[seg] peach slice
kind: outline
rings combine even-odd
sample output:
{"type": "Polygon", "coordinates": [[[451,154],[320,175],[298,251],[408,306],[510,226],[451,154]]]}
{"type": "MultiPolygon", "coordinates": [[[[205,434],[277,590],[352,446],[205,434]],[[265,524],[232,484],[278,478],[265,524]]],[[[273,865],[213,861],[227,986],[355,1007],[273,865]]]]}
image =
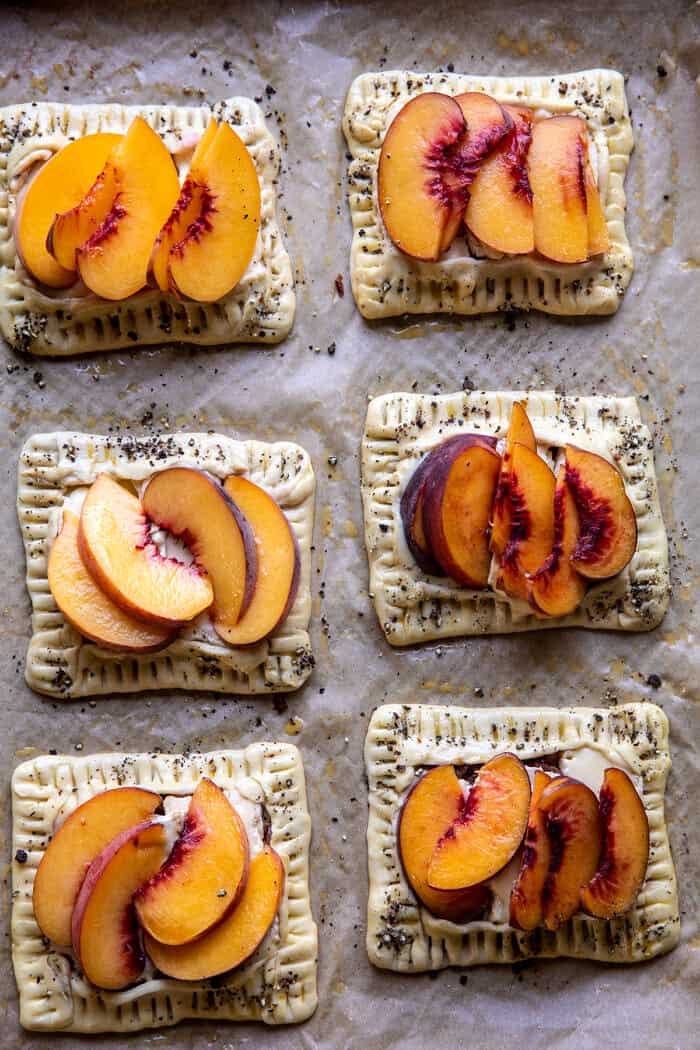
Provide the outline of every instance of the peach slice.
{"type": "Polygon", "coordinates": [[[532,134],[532,112],[524,107],[503,106],[511,122],[511,129],[505,138],[483,162],[471,187],[465,217],[466,226],[479,240],[494,250],[510,254],[524,254],[534,251],[533,197],[528,176],[527,163],[532,134]]]}
{"type": "Polygon", "coordinates": [[[285,878],[284,866],[280,857],[270,846],[265,845],[262,851],[251,860],[248,878],[239,902],[215,927],[192,943],[179,946],[165,946],[146,934],[145,943],[146,951],[157,969],[168,976],[181,980],[203,980],[232,970],[246,961],[260,945],[273,923],[278,911],[285,878]]]}
{"type": "Polygon", "coordinates": [[[556,483],[555,476],[546,462],[528,447],[515,443],[511,462],[509,498],[511,521],[510,538],[501,558],[498,576],[498,586],[511,596],[528,601],[528,575],[536,572],[551,551],[554,543],[554,499],[556,483]]]}
{"type": "Polygon", "coordinates": [[[584,262],[588,257],[588,228],[585,174],[586,125],[579,116],[563,115],[536,121],[532,128],[532,137],[528,159],[528,174],[533,196],[534,241],[536,250],[547,258],[564,263],[584,262]]]}
{"type": "Polygon", "coordinates": [[[589,159],[588,142],[586,137],[585,144],[585,181],[587,216],[588,234],[588,252],[589,256],[601,254],[609,250],[610,246],[610,240],[607,226],[600,199],[598,187],[589,159]]]}
{"type": "Polygon", "coordinates": [[[149,625],[131,616],[112,601],[97,585],[83,563],[78,544],[79,518],[70,511],[64,509],[61,529],[51,548],[48,563],[48,580],[50,589],[56,603],[68,622],[85,637],[102,647],[116,651],[153,652],[168,644],[174,638],[174,631],[170,628],[154,624],[149,625]]]}
{"type": "Polygon", "coordinates": [[[209,779],[205,778],[200,781],[192,796],[181,834],[163,867],[138,890],[135,897],[135,905],[140,922],[151,937],[165,945],[183,945],[202,935],[223,918],[237,904],[248,878],[249,854],[247,835],[242,821],[222,790],[209,779]]]}
{"type": "Polygon", "coordinates": [[[505,752],[482,766],[460,814],[451,826],[440,838],[433,852],[428,869],[428,885],[437,890],[456,890],[475,886],[492,877],[509,862],[521,844],[527,825],[531,791],[527,770],[515,755],[505,752]]]}
{"type": "MultiPolygon", "coordinates": [[[[164,292],[169,292],[168,264],[171,248],[183,239],[189,227],[198,217],[201,211],[203,189],[189,173],[184,182],[177,201],[170,215],[157,238],[151,258],[150,267],[152,277],[159,288],[164,292]]],[[[196,170],[214,138],[218,129],[217,121],[212,118],[196,147],[190,165],[190,170],[196,170]]]]}
{"type": "Polygon", "coordinates": [[[145,822],[118,835],[90,865],[77,898],[72,918],[72,944],[85,976],[95,987],[111,990],[124,989],[140,977],[146,963],[133,905],[133,895],[160,867],[167,855],[167,835],[163,824],[145,822]]]}
{"type": "Polygon", "coordinates": [[[109,168],[113,173],[115,185],[108,211],[94,231],[87,234],[77,253],[78,270],[86,286],[97,295],[107,300],[124,300],[145,286],[148,268],[155,240],[171,212],[180,192],[177,170],[172,158],[160,137],[142,118],[136,117],[108,161],[105,174],[109,168]]]}
{"type": "Polygon", "coordinates": [[[573,495],[580,519],[580,532],[577,544],[570,557],[573,568],[583,576],[592,579],[608,578],[622,571],[633,557],[637,543],[637,527],[635,511],[627,494],[622,476],[615,466],[597,454],[568,445],[566,449],[566,481],[573,495]]]}
{"type": "Polygon", "coordinates": [[[545,817],[537,806],[543,791],[550,782],[550,776],[537,769],[533,783],[527,827],[519,872],[511,892],[509,921],[512,926],[525,930],[531,930],[542,924],[542,892],[549,869],[551,857],[551,844],[547,834],[545,817]]]}
{"type": "Polygon", "coordinates": [[[463,112],[467,128],[466,132],[450,150],[443,178],[451,198],[450,216],[444,230],[440,251],[445,251],[450,245],[462,222],[471,187],[485,159],[513,126],[512,118],[496,100],[483,92],[468,92],[454,97],[463,112]]]}
{"type": "Polygon", "coordinates": [[[222,123],[208,147],[191,168],[190,176],[201,189],[200,208],[197,217],[191,221],[183,238],[172,247],[168,261],[168,278],[170,289],[185,297],[201,302],[218,301],[239,283],[252,258],[259,230],[261,204],[260,185],[255,165],[243,141],[228,124],[222,123]]]}
{"type": "Polygon", "coordinates": [[[46,244],[50,229],[57,213],[71,209],[81,201],[96,180],[113,148],[121,139],[121,135],[101,133],[86,136],[67,144],[37,170],[19,196],[14,223],[14,237],[18,253],[23,264],[36,280],[51,288],[66,288],[76,281],[75,251],[71,257],[71,266],[62,266],[50,253],[46,244]]]}
{"type": "Polygon", "coordinates": [[[489,904],[491,894],[486,887],[477,885],[465,890],[460,889],[453,891],[432,889],[428,883],[428,870],[434,850],[441,838],[459,818],[465,806],[465,798],[453,766],[438,766],[422,775],[411,788],[403,804],[399,818],[398,833],[399,854],[407,880],[421,903],[435,916],[455,922],[466,922],[473,918],[489,904]]]}
{"type": "Polygon", "coordinates": [[[520,402],[515,402],[512,409],[508,432],[507,432],[496,494],[493,506],[490,546],[492,551],[498,555],[502,554],[510,538],[512,519],[509,496],[510,488],[510,474],[513,450],[516,443],[524,445],[533,452],[537,451],[536,438],[524,404],[520,402]]]}
{"type": "Polygon", "coordinates": [[[495,450],[495,441],[479,435],[459,435],[449,439],[433,451],[424,487],[422,512],[428,545],[443,571],[461,585],[482,588],[487,585],[490,563],[488,529],[500,466],[500,457],[495,450]]]}
{"type": "Polygon", "coordinates": [[[151,538],[149,523],[137,498],[106,474],[100,474],[89,490],[82,507],[78,536],[80,554],[86,567],[101,589],[123,609],[140,619],[175,627],[192,619],[212,604],[213,592],[209,579],[201,575],[196,565],[187,565],[175,559],[162,557],[151,538]]]}
{"type": "Polygon", "coordinates": [[[379,159],[377,193],[382,218],[390,239],[403,252],[418,259],[437,260],[442,250],[445,229],[451,217],[452,200],[444,179],[451,147],[455,145],[467,130],[462,110],[454,98],[435,92],[427,92],[414,97],[396,114],[385,135],[379,159]]]}
{"type": "Polygon", "coordinates": [[[154,792],[134,787],[124,787],[104,791],[78,806],[60,825],[48,844],[37,869],[33,887],[33,907],[36,920],[44,936],[58,946],[71,946],[71,919],[78,894],[88,868],[107,845],[117,836],[151,817],[161,803],[160,796],[154,792]]]}
{"type": "Polygon", "coordinates": [[[544,925],[548,930],[557,930],[578,910],[582,888],[590,881],[597,869],[601,846],[602,828],[596,796],[587,786],[571,778],[560,777],[551,781],[542,793],[538,805],[544,817],[551,848],[550,867],[543,887],[542,898],[544,925]]]}
{"type": "Polygon", "coordinates": [[[232,646],[251,645],[271,635],[285,620],[294,602],[299,585],[300,561],[296,539],[286,517],[273,498],[259,486],[235,474],[226,479],[223,488],[250,526],[257,555],[257,575],[249,603],[236,623],[215,617],[214,626],[221,637],[232,646]]]}
{"type": "Polygon", "coordinates": [[[256,588],[258,557],[254,535],[246,518],[217,481],[201,470],[176,466],[156,474],[147,485],[142,496],[143,510],[150,520],[186,542],[198,566],[205,571],[213,589],[213,602],[210,612],[213,625],[219,634],[233,629],[248,608],[256,588]]]}
{"type": "Polygon", "coordinates": [[[116,151],[115,145],[109,154],[102,170],[79,202],[69,209],[55,216],[46,236],[46,248],[60,266],[73,271],[77,280],[78,252],[82,246],[99,228],[110,212],[118,186],[118,173],[113,159],[116,151]]]}
{"type": "Polygon", "coordinates": [[[402,494],[400,502],[400,514],[407,545],[414,559],[422,571],[430,575],[442,575],[442,571],[435,559],[425,532],[423,509],[425,484],[431,468],[432,453],[428,453],[418,464],[409,479],[402,494]]]}
{"type": "Polygon", "coordinates": [[[622,770],[609,768],[605,772],[599,799],[599,806],[603,829],[602,851],[598,868],[591,881],[581,891],[581,904],[586,912],[600,918],[608,919],[624,914],[633,906],[644,881],[649,855],[649,833],[648,820],[643,803],[628,775],[622,770]]]}
{"type": "Polygon", "coordinates": [[[574,611],[582,601],[587,589],[586,581],[576,572],[569,559],[580,539],[580,523],[578,511],[566,478],[566,467],[562,463],[558,473],[554,498],[554,537],[552,550],[529,582],[529,599],[535,609],[546,616],[563,616],[574,611]]]}

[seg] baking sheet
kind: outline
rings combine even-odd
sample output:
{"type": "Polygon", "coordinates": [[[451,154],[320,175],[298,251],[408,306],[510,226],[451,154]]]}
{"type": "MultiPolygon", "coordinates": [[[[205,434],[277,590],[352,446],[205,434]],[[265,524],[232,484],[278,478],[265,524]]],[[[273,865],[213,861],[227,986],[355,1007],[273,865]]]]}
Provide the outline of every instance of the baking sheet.
{"type": "MultiPolygon", "coordinates": [[[[694,425],[700,411],[700,383],[694,357],[700,322],[699,136],[700,8],[692,2],[635,2],[451,4],[385,0],[380,4],[184,4],[159,2],[95,5],[67,4],[0,7],[0,104],[45,99],[124,102],[216,100],[236,92],[261,97],[285,152],[280,212],[298,278],[298,314],[293,336],[276,349],[147,350],[52,362],[2,352],[0,533],[3,551],[0,664],[6,688],[0,720],[4,809],[0,840],[9,857],[9,783],[12,767],[32,752],[237,746],[262,738],[285,738],[291,716],[299,716],[313,822],[312,897],[320,933],[320,1008],[305,1027],[282,1030],[240,1025],[185,1025],[134,1036],[93,1038],[89,1045],[191,1048],[268,1047],[450,1047],[468,1044],[489,1050],[526,1041],[531,1049],[600,1047],[686,1048],[696,1045],[700,955],[698,917],[700,842],[694,803],[700,791],[696,541],[700,520],[694,425]],[[606,704],[648,698],[662,705],[671,721],[674,768],[669,785],[668,814],[681,895],[684,939],[675,953],[648,965],[616,968],[557,960],[409,978],[373,971],[364,948],[366,794],[361,749],[370,710],[388,699],[475,704],[606,704]],[[14,504],[16,460],[29,433],[53,428],[145,430],[150,426],[224,430],[241,437],[292,438],[310,449],[318,474],[313,633],[318,665],[306,688],[284,701],[155,694],[66,705],[35,697],[22,681],[30,615],[14,504]],[[662,503],[671,538],[674,600],[663,626],[649,637],[574,631],[470,640],[396,653],[383,640],[368,597],[360,502],[358,454],[367,396],[414,386],[421,390],[526,387],[637,395],[655,438],[662,503]],[[611,319],[565,321],[539,315],[366,324],[354,309],[347,270],[350,236],[340,115],[350,79],[368,68],[435,70],[451,63],[456,70],[500,74],[562,72],[605,64],[625,71],[637,144],[628,178],[628,228],[638,267],[621,310],[611,319]],[[335,275],[344,277],[345,298],[336,291],[335,275]]],[[[9,950],[9,885],[5,872],[0,997],[0,1047],[86,1046],[74,1038],[20,1032],[9,950]]]]}

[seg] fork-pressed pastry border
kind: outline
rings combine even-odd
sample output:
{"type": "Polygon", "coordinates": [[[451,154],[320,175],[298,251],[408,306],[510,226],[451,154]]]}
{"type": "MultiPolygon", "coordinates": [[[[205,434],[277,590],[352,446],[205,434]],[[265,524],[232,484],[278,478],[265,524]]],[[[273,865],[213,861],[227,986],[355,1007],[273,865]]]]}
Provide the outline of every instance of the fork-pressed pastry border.
{"type": "Polygon", "coordinates": [[[401,646],[429,640],[466,635],[505,633],[565,626],[636,631],[650,630],[662,621],[670,599],[668,545],[658,496],[651,439],[635,399],[597,396],[561,397],[553,392],[477,392],[440,395],[393,393],[373,398],[368,407],[362,450],[362,494],[370,581],[369,588],[382,629],[391,645],[401,646]],[[454,433],[471,431],[505,437],[515,400],[523,400],[541,446],[562,446],[568,442],[612,458],[621,472],[637,518],[638,540],[635,554],[625,570],[612,579],[593,584],[576,612],[564,617],[541,619],[522,602],[515,602],[499,591],[466,589],[447,579],[428,576],[418,567],[405,546],[399,504],[402,487],[422,456],[454,433]]]}
{"type": "Polygon", "coordinates": [[[29,685],[39,692],[65,700],[100,694],[176,688],[240,694],[265,694],[298,689],[310,674],[314,663],[309,632],[311,605],[310,582],[315,490],[315,477],[309,455],[301,446],[288,442],[239,441],[222,435],[185,432],[144,437],[95,435],[59,432],[31,436],[21,452],[18,477],[18,512],[27,561],[27,583],[32,605],[32,633],[27,658],[26,676],[29,685]],[[212,633],[204,637],[185,628],[177,639],[159,652],[143,655],[110,652],[83,638],[64,618],[50,592],[47,571],[49,550],[59,527],[63,503],[72,487],[88,485],[102,472],[138,484],[156,472],[174,466],[186,466],[205,470],[222,480],[230,474],[242,474],[265,489],[283,510],[294,533],[300,557],[300,578],[297,596],[288,616],[268,640],[246,648],[231,648],[212,633]]]}
{"type": "Polygon", "coordinates": [[[21,849],[28,855],[25,863],[13,859],[12,954],[19,995],[21,1024],[28,1029],[79,1033],[109,1031],[126,1033],[140,1029],[172,1025],[186,1017],[233,1021],[254,1020],[272,1024],[299,1022],[311,1016],[316,1006],[317,933],[311,910],[308,880],[308,857],[310,830],[303,765],[297,747],[282,743],[255,743],[244,749],[182,755],[152,754],[101,754],[83,757],[41,755],[18,766],[12,780],[13,822],[13,856],[21,849]],[[46,943],[33,916],[32,893],[36,870],[53,831],[55,818],[108,788],[136,785],[166,795],[190,795],[204,775],[225,790],[235,787],[248,798],[263,805],[270,821],[270,843],[284,861],[286,877],[276,926],[250,961],[216,981],[185,982],[165,977],[146,976],[140,984],[120,992],[102,991],[86,981],[68,954],[46,943]]]}
{"type": "Polygon", "coordinates": [[[291,265],[276,216],[276,187],[280,166],[280,153],[259,106],[251,99],[237,96],[209,106],[194,107],[105,104],[70,105],[48,102],[34,102],[0,108],[0,330],[11,348],[39,355],[58,356],[182,341],[208,345],[240,342],[275,343],[285,338],[292,326],[296,307],[291,265]],[[31,165],[50,157],[69,141],[98,132],[125,132],[133,118],[139,115],[158,132],[172,151],[204,131],[211,116],[231,124],[250,152],[259,177],[261,192],[260,229],[254,255],[240,283],[217,303],[199,303],[179,300],[156,289],[146,289],[117,304],[84,292],[46,289],[36,283],[20,262],[12,232],[18,188],[31,165]]]}
{"type": "Polygon", "coordinates": [[[453,73],[379,72],[362,74],[353,81],[346,99],[343,126],[351,157],[348,176],[348,194],[353,227],[351,278],[354,296],[361,314],[370,320],[409,314],[447,313],[465,315],[516,309],[535,309],[559,315],[611,314],[616,311],[632,276],[633,260],[625,229],[626,198],[623,184],[633,143],[623,75],[614,70],[596,69],[560,75],[521,77],[472,76],[453,73]],[[437,263],[412,259],[395,248],[386,232],[378,205],[376,177],[383,138],[393,117],[407,101],[428,90],[454,95],[471,91],[482,91],[505,103],[522,104],[554,114],[576,113],[586,121],[589,133],[605,164],[599,187],[611,245],[607,253],[582,264],[559,264],[536,255],[478,258],[469,253],[461,235],[437,263]]]}
{"type": "Polygon", "coordinates": [[[368,859],[369,881],[367,948],[370,961],[378,967],[404,972],[418,972],[454,966],[517,962],[530,957],[567,956],[622,963],[642,961],[672,949],[679,942],[680,924],[676,880],[664,814],[664,793],[670,765],[667,716],[655,704],[643,703],[604,709],[505,708],[473,709],[432,705],[386,705],[374,710],[364,747],[369,786],[368,859]],[[459,925],[436,918],[419,905],[405,878],[398,852],[397,824],[401,805],[417,774],[426,767],[449,764],[482,764],[500,752],[514,752],[522,761],[584,746],[589,746],[609,755],[613,762],[622,760],[643,781],[643,801],[649,822],[650,852],[646,878],[633,909],[621,917],[607,921],[578,913],[555,933],[542,928],[526,933],[503,923],[481,920],[459,925]]]}

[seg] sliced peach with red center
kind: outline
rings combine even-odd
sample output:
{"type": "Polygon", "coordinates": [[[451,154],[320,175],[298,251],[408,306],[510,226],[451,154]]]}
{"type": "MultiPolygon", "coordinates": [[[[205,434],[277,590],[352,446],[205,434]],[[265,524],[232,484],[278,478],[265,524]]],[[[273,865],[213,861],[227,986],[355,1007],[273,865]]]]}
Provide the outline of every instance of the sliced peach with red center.
{"type": "Polygon", "coordinates": [[[186,543],[199,567],[204,571],[213,589],[213,602],[210,613],[214,627],[221,636],[234,628],[251,603],[256,587],[258,560],[255,538],[246,517],[217,481],[201,470],[175,466],[158,473],[149,481],[142,495],[143,511],[151,521],[186,543]]]}
{"type": "Polygon", "coordinates": [[[423,493],[423,521],[428,544],[442,570],[461,585],[482,588],[487,586],[490,563],[488,529],[500,466],[500,457],[495,449],[495,440],[478,435],[458,435],[446,441],[433,451],[423,493]]]}
{"type": "Polygon", "coordinates": [[[644,881],[649,855],[649,825],[643,803],[630,778],[622,769],[609,768],[605,772],[599,800],[603,831],[602,851],[598,867],[594,876],[581,892],[581,904],[585,911],[599,918],[610,919],[623,914],[632,907],[638,896],[644,881]]]}
{"type": "Polygon", "coordinates": [[[587,215],[588,233],[588,256],[594,256],[608,251],[610,247],[610,240],[607,225],[603,211],[598,187],[589,158],[588,140],[585,139],[585,180],[587,215]]]}
{"type": "Polygon", "coordinates": [[[572,493],[580,519],[580,530],[577,543],[570,557],[572,567],[584,577],[592,579],[608,578],[622,571],[634,556],[637,543],[637,527],[635,511],[625,489],[625,483],[618,469],[612,463],[597,454],[567,444],[566,449],[566,481],[572,493]]]}
{"type": "Polygon", "coordinates": [[[563,463],[559,468],[554,498],[554,540],[551,552],[529,582],[529,599],[534,608],[545,616],[564,616],[574,611],[584,598],[588,584],[573,567],[569,559],[580,539],[580,522],[578,510],[566,478],[566,468],[563,463]]]}
{"type": "MultiPolygon", "coordinates": [[[[170,215],[158,236],[152,253],[150,265],[152,275],[158,287],[164,292],[169,292],[168,264],[170,252],[173,246],[180,242],[186,234],[189,227],[198,217],[202,208],[203,188],[189,173],[184,182],[177,201],[170,215]]],[[[218,123],[212,118],[197,145],[192,157],[190,168],[196,170],[218,131],[218,123]]]]}
{"type": "Polygon", "coordinates": [[[511,130],[482,163],[471,187],[465,217],[466,226],[483,243],[494,250],[510,254],[526,254],[535,250],[532,196],[527,165],[532,133],[533,113],[524,107],[503,106],[511,122],[511,130]]]}
{"type": "Polygon", "coordinates": [[[512,522],[511,507],[509,498],[510,484],[510,473],[513,450],[516,443],[522,444],[536,454],[537,448],[536,438],[524,404],[516,401],[513,406],[502,459],[497,489],[492,511],[492,524],[490,542],[491,550],[500,556],[509,542],[512,522]]]}
{"type": "Polygon", "coordinates": [[[439,841],[459,818],[465,806],[465,797],[453,766],[439,766],[422,775],[412,787],[403,804],[399,818],[398,835],[399,854],[407,880],[421,903],[435,916],[455,922],[465,922],[475,917],[489,904],[491,895],[485,886],[475,886],[465,890],[434,890],[428,883],[428,870],[433,853],[439,841]]]}
{"type": "Polygon", "coordinates": [[[72,270],[75,275],[78,268],[78,252],[81,247],[100,227],[110,213],[118,187],[118,172],[114,159],[119,142],[115,145],[109,154],[102,170],[80,200],[65,212],[56,213],[46,236],[46,248],[61,267],[72,270]]]}
{"type": "MultiPolygon", "coordinates": [[[[146,285],[148,267],[155,240],[171,212],[180,192],[179,180],[174,162],[159,135],[140,117],[135,117],[121,142],[114,149],[103,172],[104,189],[97,197],[89,195],[75,210],[75,222],[83,238],[77,252],[77,264],[80,275],[88,288],[97,295],[107,300],[124,300],[146,285]],[[93,229],[95,218],[99,224],[93,229]]],[[[59,216],[51,236],[54,250],[58,251],[58,239],[61,220],[59,216]]]]}
{"type": "Polygon", "coordinates": [[[563,115],[536,121],[533,125],[528,160],[528,175],[533,195],[534,241],[536,250],[545,257],[563,263],[584,262],[588,257],[588,233],[587,200],[585,172],[586,126],[579,116],[563,115]]]}
{"type": "Polygon", "coordinates": [[[76,281],[75,251],[71,254],[69,267],[62,266],[48,251],[46,241],[56,214],[70,210],[82,200],[96,181],[114,147],[121,139],[120,135],[104,133],[85,136],[65,145],[35,172],[21,192],[18,200],[13,229],[15,243],[22,263],[35,279],[48,287],[65,289],[76,281]]]}
{"type": "Polygon", "coordinates": [[[276,917],[284,884],[284,866],[280,857],[270,846],[265,845],[262,851],[251,860],[248,878],[239,902],[221,921],[208,932],[191,943],[179,946],[166,946],[146,934],[145,943],[147,954],[157,969],[168,976],[185,981],[203,980],[232,970],[246,961],[261,944],[276,917]]]}
{"type": "Polygon", "coordinates": [[[188,565],[173,558],[162,557],[150,535],[150,526],[137,497],[106,474],[100,474],[89,490],[82,507],[78,535],[79,550],[83,561],[100,588],[121,607],[137,618],[174,627],[192,619],[211,605],[213,598],[212,583],[202,575],[196,564],[188,565]]]}
{"type": "Polygon", "coordinates": [[[548,874],[551,856],[551,844],[547,834],[545,818],[538,805],[542,793],[550,782],[549,775],[537,769],[532,789],[527,827],[519,871],[511,892],[509,921],[511,925],[524,930],[531,930],[542,924],[542,894],[545,881],[548,874]]]}
{"type": "Polygon", "coordinates": [[[585,785],[569,777],[557,777],[542,792],[538,805],[545,819],[551,850],[550,867],[543,887],[542,898],[544,924],[548,930],[556,930],[567,921],[579,910],[581,890],[590,881],[597,869],[602,839],[602,827],[596,795],[585,785]]]}
{"type": "Polygon", "coordinates": [[[69,510],[64,510],[61,529],[51,548],[48,563],[48,577],[49,587],[56,603],[67,621],[86,638],[106,649],[147,653],[155,651],[168,644],[174,637],[174,629],[154,624],[147,624],[130,615],[114,602],[98,587],[81,558],[78,543],[79,518],[69,510]]]}
{"type": "Polygon", "coordinates": [[[36,920],[44,936],[58,946],[70,946],[72,942],[71,921],[77,896],[89,866],[115,837],[150,818],[160,805],[160,796],[154,792],[134,787],[123,787],[105,791],[84,802],[65,818],[51,839],[39,863],[33,885],[33,909],[36,920]]]}
{"type": "Polygon", "coordinates": [[[437,890],[458,890],[476,886],[490,878],[507,865],[521,844],[527,824],[531,791],[527,770],[515,755],[506,753],[498,756],[482,766],[460,814],[451,826],[440,838],[433,852],[428,869],[428,885],[437,890]]]}
{"type": "Polygon", "coordinates": [[[425,484],[431,467],[432,453],[428,453],[418,464],[408,480],[400,499],[400,513],[407,545],[415,561],[424,572],[431,575],[442,575],[442,570],[437,563],[429,546],[424,523],[423,509],[425,484]]]}
{"type": "Polygon", "coordinates": [[[133,904],[134,893],[159,869],[167,854],[167,835],[163,824],[146,822],[121,833],[102,851],[89,867],[77,898],[72,918],[72,942],[74,951],[87,980],[96,987],[109,990],[118,990],[127,987],[140,977],[145,967],[145,956],[133,904]]]}
{"type": "Polygon", "coordinates": [[[182,296],[201,302],[211,302],[219,300],[238,284],[252,259],[258,235],[261,205],[260,184],[254,163],[243,141],[228,124],[222,122],[209,146],[191,167],[190,176],[201,189],[199,213],[190,223],[182,239],[172,246],[168,259],[168,279],[170,289],[182,296]]]}
{"type": "Polygon", "coordinates": [[[466,124],[462,110],[454,98],[437,92],[426,92],[412,99],[396,114],[385,135],[379,159],[377,193],[382,218],[389,237],[400,250],[413,257],[425,260],[437,260],[442,250],[445,231],[451,216],[452,202],[443,174],[449,165],[450,150],[466,132],[466,124]]]}
{"type": "Polygon", "coordinates": [[[481,92],[467,92],[454,97],[463,112],[467,128],[466,132],[451,149],[443,177],[451,198],[451,212],[442,237],[441,251],[447,250],[462,222],[471,187],[485,159],[513,126],[512,119],[505,108],[489,95],[481,92]]]}
{"type": "Polygon", "coordinates": [[[498,586],[511,596],[528,601],[528,575],[536,572],[551,551],[554,543],[554,499],[556,483],[555,477],[549,465],[534,451],[516,442],[513,449],[511,464],[508,496],[511,520],[510,537],[501,557],[498,578],[498,586]]]}
{"type": "Polygon", "coordinates": [[[215,629],[227,643],[234,646],[251,645],[269,636],[284,622],[294,602],[298,587],[300,571],[300,560],[295,536],[285,515],[272,497],[259,486],[241,476],[231,475],[224,483],[224,489],[249,525],[257,554],[257,575],[249,603],[236,622],[226,622],[221,618],[214,618],[215,629]]]}
{"type": "Polygon", "coordinates": [[[184,945],[205,933],[235,907],[245,887],[249,865],[249,849],[247,835],[242,821],[222,790],[209,779],[203,778],[192,796],[181,833],[163,867],[139,889],[135,897],[135,904],[139,919],[144,928],[155,940],[167,945],[184,945]]]}

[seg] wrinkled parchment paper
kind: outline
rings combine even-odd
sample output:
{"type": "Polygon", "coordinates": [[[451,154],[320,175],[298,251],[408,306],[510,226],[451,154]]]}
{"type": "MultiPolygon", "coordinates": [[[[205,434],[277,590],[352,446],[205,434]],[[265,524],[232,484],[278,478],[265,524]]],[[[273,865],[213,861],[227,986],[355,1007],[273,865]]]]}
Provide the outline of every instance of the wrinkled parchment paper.
{"type": "Polygon", "coordinates": [[[284,148],[281,215],[298,280],[298,314],[293,336],[279,348],[196,351],[184,348],[138,351],[52,362],[2,353],[0,533],[3,553],[0,658],[4,691],[0,725],[4,809],[0,836],[8,860],[11,768],[35,750],[77,751],[217,748],[284,736],[291,716],[299,716],[313,822],[312,896],[320,934],[320,1008],[301,1029],[192,1024],[121,1038],[42,1037],[19,1031],[9,948],[9,885],[4,890],[0,1046],[6,1047],[124,1046],[190,1048],[387,1048],[458,1047],[586,1050],[595,1047],[689,1048],[697,1045],[700,942],[697,919],[700,857],[698,826],[700,714],[696,611],[698,571],[692,544],[700,529],[697,462],[700,380],[696,356],[700,317],[699,135],[700,8],[691,1],[471,3],[388,1],[378,3],[168,3],[68,4],[0,7],[0,102],[54,100],[187,103],[239,93],[260,97],[284,148]],[[364,950],[366,793],[361,749],[371,708],[386,700],[495,704],[607,704],[648,698],[661,704],[671,720],[674,769],[669,784],[668,815],[681,895],[684,940],[673,954],[644,966],[615,968],[568,960],[525,964],[410,978],[372,971],[364,950]],[[312,452],[319,479],[313,594],[317,669],[306,687],[283,703],[162,694],[59,704],[32,695],[22,679],[30,623],[24,563],[14,508],[16,460],[23,440],[37,429],[139,427],[149,411],[165,428],[212,428],[236,435],[296,439],[312,452]],[[359,489],[358,451],[367,395],[413,387],[424,389],[557,387],[571,393],[636,393],[654,435],[663,507],[670,534],[675,589],[671,612],[655,634],[630,636],[573,631],[481,639],[394,653],[382,639],[368,596],[359,489]],[[637,145],[628,179],[628,225],[638,267],[620,312],[612,319],[566,321],[534,314],[513,319],[424,320],[368,325],[355,312],[347,271],[351,229],[345,199],[345,149],[339,119],[350,79],[367,68],[434,70],[449,64],[464,72],[528,74],[610,66],[626,72],[637,145]],[[336,274],[344,277],[345,298],[335,291],[336,274]]]}

